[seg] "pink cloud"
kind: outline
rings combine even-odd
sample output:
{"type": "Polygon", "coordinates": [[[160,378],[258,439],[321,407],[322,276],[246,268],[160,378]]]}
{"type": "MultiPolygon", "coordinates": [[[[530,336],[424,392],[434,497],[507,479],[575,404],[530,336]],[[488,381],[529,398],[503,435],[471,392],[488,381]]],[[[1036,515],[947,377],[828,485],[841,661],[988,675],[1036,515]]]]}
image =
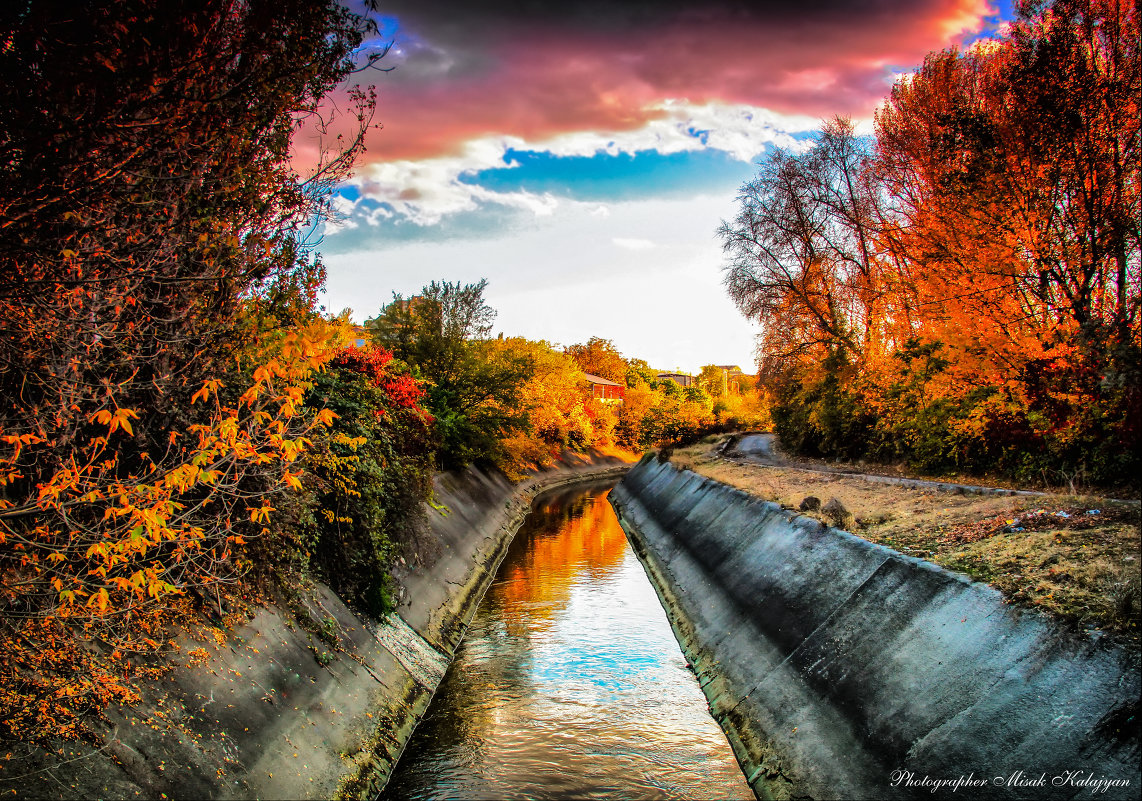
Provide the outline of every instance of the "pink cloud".
{"type": "Polygon", "coordinates": [[[472,139],[503,134],[537,142],[572,130],[629,131],[643,126],[658,113],[654,105],[670,97],[698,104],[710,102],[743,103],[783,113],[827,117],[839,114],[866,119],[885,96],[893,70],[919,65],[926,53],[957,43],[964,34],[977,32],[992,10],[986,0],[914,0],[892,8],[874,3],[860,15],[841,13],[736,18],[728,14],[689,15],[629,30],[584,26],[545,26],[533,20],[515,26],[509,21],[474,32],[472,41],[455,36],[437,45],[428,37],[406,39],[404,65],[394,50],[395,71],[377,77],[378,119],[385,127],[369,132],[367,162],[455,155],[472,139]]]}

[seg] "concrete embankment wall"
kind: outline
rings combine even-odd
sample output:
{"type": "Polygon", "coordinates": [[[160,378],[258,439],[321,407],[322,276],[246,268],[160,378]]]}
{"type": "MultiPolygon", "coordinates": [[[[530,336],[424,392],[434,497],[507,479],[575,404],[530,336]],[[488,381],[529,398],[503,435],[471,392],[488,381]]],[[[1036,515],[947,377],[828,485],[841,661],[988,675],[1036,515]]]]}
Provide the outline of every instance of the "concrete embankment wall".
{"type": "Polygon", "coordinates": [[[379,791],[442,677],[485,590],[538,492],[590,479],[619,475],[630,466],[618,458],[595,453],[584,456],[568,454],[556,468],[537,472],[514,484],[498,473],[475,470],[437,476],[428,529],[416,546],[417,557],[397,569],[398,612],[381,624],[358,617],[324,586],[310,588],[300,601],[308,617],[338,637],[336,647],[298,626],[294,612],[275,606],[264,607],[239,630],[206,643],[183,641],[178,668],[147,687],[143,698],[124,714],[112,713],[112,729],[97,747],[76,744],[56,754],[32,754],[6,764],[0,774],[0,790],[28,798],[371,798],[379,791]]]}
{"type": "Polygon", "coordinates": [[[1068,632],[1039,614],[1010,608],[995,589],[806,518],[649,456],[629,472],[610,497],[665,606],[683,649],[758,798],[1138,798],[1138,721],[1139,673],[1136,657],[1086,635],[1068,632]],[[962,776],[983,784],[931,791],[924,778],[954,780],[962,776]],[[1091,788],[1098,779],[1129,780],[1129,786],[1091,788]]]}

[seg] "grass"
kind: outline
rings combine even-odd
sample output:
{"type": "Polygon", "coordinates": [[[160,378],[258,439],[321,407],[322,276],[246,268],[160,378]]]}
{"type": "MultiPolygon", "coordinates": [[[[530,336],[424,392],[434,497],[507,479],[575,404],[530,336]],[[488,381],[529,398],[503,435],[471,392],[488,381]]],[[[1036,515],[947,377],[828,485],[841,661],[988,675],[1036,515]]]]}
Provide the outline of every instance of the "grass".
{"type": "MultiPolygon", "coordinates": [[[[1136,651],[1140,648],[1139,618],[1142,577],[1140,530],[1142,523],[1138,503],[1071,495],[1023,496],[968,495],[894,486],[785,466],[745,464],[722,459],[716,450],[726,437],[710,437],[695,445],[674,451],[673,463],[787,508],[798,509],[806,496],[815,496],[824,504],[834,497],[852,514],[851,533],[996,586],[1010,603],[1040,610],[1074,627],[1101,630],[1136,651]]],[[[803,513],[834,525],[836,521],[820,511],[803,513]]]]}

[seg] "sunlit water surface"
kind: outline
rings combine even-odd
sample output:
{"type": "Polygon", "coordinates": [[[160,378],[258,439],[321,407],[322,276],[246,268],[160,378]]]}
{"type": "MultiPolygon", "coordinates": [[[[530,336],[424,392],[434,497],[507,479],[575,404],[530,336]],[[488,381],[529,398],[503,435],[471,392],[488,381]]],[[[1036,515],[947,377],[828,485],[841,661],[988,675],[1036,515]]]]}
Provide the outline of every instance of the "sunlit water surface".
{"type": "Polygon", "coordinates": [[[723,734],[708,714],[704,697],[687,667],[657,598],[606,499],[607,486],[543,497],[516,537],[425,717],[416,731],[381,799],[642,798],[753,799],[723,734]]]}

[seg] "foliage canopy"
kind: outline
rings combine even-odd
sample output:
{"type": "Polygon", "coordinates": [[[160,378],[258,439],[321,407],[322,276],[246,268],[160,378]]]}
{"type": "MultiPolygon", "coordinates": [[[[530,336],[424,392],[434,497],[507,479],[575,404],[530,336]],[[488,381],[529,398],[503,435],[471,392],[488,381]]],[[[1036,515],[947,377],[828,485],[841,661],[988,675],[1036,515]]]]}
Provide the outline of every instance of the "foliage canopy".
{"type": "Polygon", "coordinates": [[[875,139],[861,139],[843,119],[828,123],[815,147],[804,153],[773,152],[739,196],[739,214],[719,231],[728,259],[724,282],[741,310],[763,322],[758,357],[780,435],[790,445],[816,455],[903,457],[928,470],[998,470],[1023,479],[1084,477],[1099,483],[1116,483],[1138,471],[1142,289],[1142,241],[1139,106],[1142,89],[1138,4],[1103,0],[1060,0],[1026,4],[1007,36],[969,49],[931,54],[915,74],[899,80],[877,116],[875,139]]]}
{"type": "MultiPolygon", "coordinates": [[[[327,208],[329,186],[345,174],[360,149],[361,137],[335,145],[305,176],[294,168],[291,145],[303,121],[314,121],[320,98],[348,75],[371,23],[340,6],[299,0],[120,1],[71,4],[34,0],[0,9],[0,85],[5,113],[0,121],[0,647],[0,736],[31,738],[80,735],[85,714],[132,693],[123,678],[127,658],[162,647],[162,621],[200,601],[221,610],[220,591],[250,572],[269,569],[252,558],[273,558],[273,548],[250,546],[272,540],[269,515],[302,485],[298,459],[332,417],[304,406],[311,377],[330,358],[345,334],[312,311],[324,269],[311,255],[303,233],[327,208]]],[[[356,92],[358,121],[367,126],[372,97],[356,92]]]]}

